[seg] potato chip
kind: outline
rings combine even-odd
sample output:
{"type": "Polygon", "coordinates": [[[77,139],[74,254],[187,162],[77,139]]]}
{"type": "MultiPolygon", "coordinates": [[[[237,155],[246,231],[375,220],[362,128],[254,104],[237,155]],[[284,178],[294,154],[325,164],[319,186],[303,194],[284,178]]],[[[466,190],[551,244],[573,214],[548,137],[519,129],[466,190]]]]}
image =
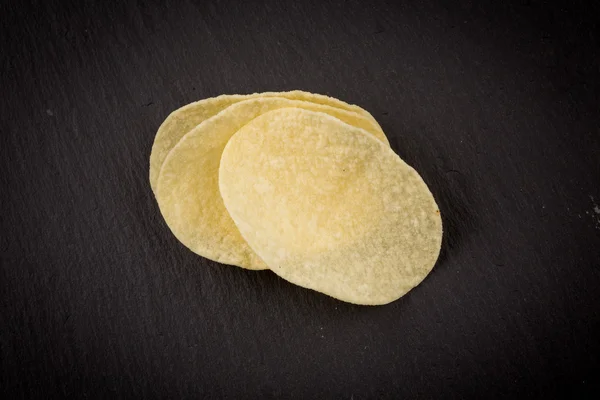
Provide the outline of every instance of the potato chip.
{"type": "Polygon", "coordinates": [[[162,214],[172,232],[184,245],[199,255],[222,263],[235,265],[250,269],[263,269],[268,268],[245,242],[223,205],[218,186],[218,171],[221,154],[228,140],[243,126],[256,117],[269,111],[285,107],[296,107],[326,113],[346,123],[369,130],[387,148],[387,140],[379,128],[372,123],[372,120],[360,114],[334,107],[296,100],[291,100],[278,97],[259,97],[233,104],[215,116],[204,121],[182,138],[165,159],[159,177],[155,194],[162,214]]]}
{"type": "Polygon", "coordinates": [[[224,109],[237,102],[259,97],[280,97],[295,100],[309,101],[317,104],[321,104],[355,112],[371,120],[374,129],[378,130],[383,135],[381,128],[370,113],[358,106],[349,104],[337,99],[323,95],[296,90],[287,92],[273,92],[257,93],[246,95],[224,95],[206,99],[186,105],[172,112],[159,127],[153,144],[150,159],[150,181],[152,190],[155,191],[161,167],[168,154],[184,135],[205,120],[217,114],[224,109]]]}
{"type": "Polygon", "coordinates": [[[219,177],[220,192],[225,205],[243,237],[260,258],[278,275],[295,284],[321,292],[346,302],[369,305],[385,304],[397,299],[419,284],[433,268],[440,251],[442,232],[441,218],[435,201],[427,186],[417,172],[403,161],[387,146],[364,131],[323,113],[295,108],[285,108],[263,114],[246,125],[229,140],[221,159],[219,177]]]}

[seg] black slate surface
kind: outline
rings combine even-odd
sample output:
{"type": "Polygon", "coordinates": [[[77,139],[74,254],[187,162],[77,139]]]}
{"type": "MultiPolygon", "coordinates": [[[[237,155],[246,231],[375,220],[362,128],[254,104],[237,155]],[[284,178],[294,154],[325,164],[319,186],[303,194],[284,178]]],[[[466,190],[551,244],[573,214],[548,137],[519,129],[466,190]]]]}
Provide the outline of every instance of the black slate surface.
{"type": "Polygon", "coordinates": [[[1,2],[0,7],[0,133],[1,210],[0,217],[0,391],[10,398],[329,398],[352,399],[393,398],[596,398],[600,393],[600,154],[598,6],[570,2],[565,6],[531,2],[474,2],[401,5],[394,2],[339,1],[144,2],[1,2]],[[201,259],[180,245],[163,222],[148,183],[148,159],[155,131],[169,112],[188,102],[217,94],[300,89],[331,95],[363,106],[379,120],[396,152],[421,173],[440,204],[446,229],[442,255],[434,271],[415,291],[390,305],[374,308],[349,305],[287,283],[269,272],[250,272],[201,259]]]}

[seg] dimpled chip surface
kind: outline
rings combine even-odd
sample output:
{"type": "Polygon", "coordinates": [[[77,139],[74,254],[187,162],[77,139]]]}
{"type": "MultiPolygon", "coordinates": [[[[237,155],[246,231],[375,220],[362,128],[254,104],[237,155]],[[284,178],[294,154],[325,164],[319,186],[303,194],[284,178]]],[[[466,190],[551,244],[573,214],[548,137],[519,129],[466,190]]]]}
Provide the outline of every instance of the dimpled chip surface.
{"type": "Polygon", "coordinates": [[[318,291],[347,302],[370,305],[385,304],[397,299],[419,284],[432,269],[439,255],[442,236],[442,225],[438,207],[429,189],[417,172],[403,161],[386,145],[362,129],[354,127],[324,113],[298,108],[284,108],[266,113],[248,123],[231,138],[222,155],[219,174],[220,191],[226,207],[246,242],[276,274],[295,284],[318,291]]]}

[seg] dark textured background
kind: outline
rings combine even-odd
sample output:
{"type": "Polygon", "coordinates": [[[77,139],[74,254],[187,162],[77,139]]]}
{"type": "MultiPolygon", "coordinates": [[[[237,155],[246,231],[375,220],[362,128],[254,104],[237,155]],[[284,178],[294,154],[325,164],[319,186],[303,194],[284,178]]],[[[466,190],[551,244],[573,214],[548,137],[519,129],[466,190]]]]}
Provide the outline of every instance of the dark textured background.
{"type": "Polygon", "coordinates": [[[1,210],[0,217],[0,390],[15,398],[52,397],[89,398],[491,398],[600,396],[600,143],[598,6],[570,2],[565,7],[533,2],[513,6],[505,2],[464,2],[462,7],[441,2],[402,7],[391,1],[241,1],[233,2],[182,1],[168,6],[155,2],[38,2],[4,1],[0,3],[0,131],[1,210]],[[390,305],[372,308],[349,305],[287,283],[269,272],[250,272],[201,259],[180,245],[163,222],[148,183],[148,159],[155,130],[170,111],[189,102],[217,94],[300,89],[331,95],[363,106],[379,120],[395,150],[421,173],[441,205],[446,231],[442,255],[434,271],[415,291],[390,305]]]}

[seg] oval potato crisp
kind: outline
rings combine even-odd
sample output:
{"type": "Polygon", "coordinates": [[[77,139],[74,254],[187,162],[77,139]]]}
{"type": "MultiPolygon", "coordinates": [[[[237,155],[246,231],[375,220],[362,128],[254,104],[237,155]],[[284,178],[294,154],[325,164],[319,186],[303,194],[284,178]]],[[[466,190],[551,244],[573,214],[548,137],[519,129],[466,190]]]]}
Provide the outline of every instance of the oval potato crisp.
{"type": "Polygon", "coordinates": [[[295,284],[321,292],[346,302],[369,305],[386,304],[399,298],[421,282],[432,269],[439,255],[442,236],[442,222],[437,205],[427,186],[417,172],[397,156],[388,146],[365,131],[313,109],[285,108],[263,114],[243,127],[231,138],[222,154],[219,173],[219,187],[225,205],[242,236],[259,257],[278,275],[295,284]]]}
{"type": "Polygon", "coordinates": [[[379,125],[372,119],[360,113],[326,105],[277,97],[257,97],[232,104],[214,116],[205,120],[183,137],[171,151],[164,161],[159,175],[155,193],[162,215],[173,233],[184,245],[194,252],[204,257],[226,264],[236,265],[248,269],[266,269],[267,267],[244,240],[223,204],[218,185],[219,165],[223,150],[229,139],[241,128],[255,118],[267,112],[286,107],[294,107],[328,114],[335,120],[355,126],[362,132],[362,128],[384,147],[388,147],[388,142],[379,125]]]}
{"type": "Polygon", "coordinates": [[[383,134],[381,128],[370,113],[358,106],[349,104],[338,99],[318,94],[296,90],[285,92],[273,92],[257,93],[246,95],[223,95],[198,101],[182,107],[172,112],[159,127],[152,148],[150,158],[150,168],[149,177],[152,190],[156,192],[156,187],[160,170],[168,154],[182,137],[203,121],[217,114],[229,106],[243,100],[262,97],[280,97],[292,100],[302,100],[355,112],[371,120],[374,126],[383,134]]]}

